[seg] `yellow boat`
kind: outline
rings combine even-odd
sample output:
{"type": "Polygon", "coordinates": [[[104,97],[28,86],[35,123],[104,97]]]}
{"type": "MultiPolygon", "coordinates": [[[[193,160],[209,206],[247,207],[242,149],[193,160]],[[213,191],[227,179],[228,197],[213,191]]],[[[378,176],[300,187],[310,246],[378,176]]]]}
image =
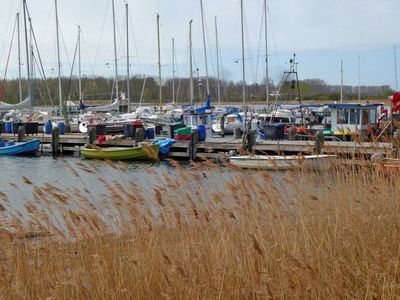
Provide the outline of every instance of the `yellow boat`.
{"type": "Polygon", "coordinates": [[[159,145],[140,144],[138,147],[112,147],[104,148],[91,145],[86,145],[80,149],[82,156],[89,159],[114,160],[156,160],[158,157],[159,145]]]}

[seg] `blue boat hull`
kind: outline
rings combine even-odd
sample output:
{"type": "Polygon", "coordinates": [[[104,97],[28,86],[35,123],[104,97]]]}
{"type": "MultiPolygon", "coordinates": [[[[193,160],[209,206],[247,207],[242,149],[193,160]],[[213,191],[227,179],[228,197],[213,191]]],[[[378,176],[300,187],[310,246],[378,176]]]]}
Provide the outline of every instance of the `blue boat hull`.
{"type": "Polygon", "coordinates": [[[21,155],[33,154],[37,152],[39,148],[40,144],[40,140],[30,140],[32,141],[22,142],[17,142],[13,145],[2,147],[0,147],[0,156],[21,155]]]}

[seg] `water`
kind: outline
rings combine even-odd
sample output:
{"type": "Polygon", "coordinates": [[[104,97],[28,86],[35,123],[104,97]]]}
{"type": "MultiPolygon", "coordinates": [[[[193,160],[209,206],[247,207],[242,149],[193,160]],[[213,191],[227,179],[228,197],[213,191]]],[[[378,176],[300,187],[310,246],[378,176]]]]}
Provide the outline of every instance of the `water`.
{"type": "Polygon", "coordinates": [[[8,196],[12,203],[16,205],[29,201],[32,197],[32,186],[43,187],[46,183],[64,190],[70,188],[77,188],[81,190],[88,189],[92,192],[103,192],[98,178],[100,177],[106,181],[119,181],[135,179],[141,186],[145,187],[151,184],[153,178],[149,177],[149,170],[153,171],[154,176],[159,175],[169,167],[165,164],[139,163],[135,162],[123,164],[126,170],[122,171],[115,170],[111,165],[103,161],[87,160],[77,157],[67,157],[64,159],[54,159],[48,156],[40,156],[36,157],[0,157],[0,191],[8,196]],[[82,170],[86,166],[96,172],[94,173],[87,173],[82,170]],[[31,185],[26,183],[26,178],[33,183],[31,185]],[[78,177],[72,169],[78,172],[78,177]]]}

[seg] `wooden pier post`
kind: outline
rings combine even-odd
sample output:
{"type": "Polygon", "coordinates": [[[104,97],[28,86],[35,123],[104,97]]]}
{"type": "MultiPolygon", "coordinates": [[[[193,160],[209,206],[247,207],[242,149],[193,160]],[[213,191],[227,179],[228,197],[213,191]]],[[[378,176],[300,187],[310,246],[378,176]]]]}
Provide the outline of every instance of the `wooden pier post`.
{"type": "Polygon", "coordinates": [[[89,144],[91,145],[95,144],[96,138],[97,140],[96,128],[92,127],[91,127],[88,132],[89,140],[89,144]]]}
{"type": "Polygon", "coordinates": [[[18,126],[18,131],[17,140],[18,142],[22,142],[24,141],[25,133],[25,128],[24,126],[20,126],[19,128],[18,126]]]}
{"type": "Polygon", "coordinates": [[[296,136],[297,132],[296,133],[296,128],[295,126],[291,126],[289,129],[289,135],[288,133],[289,139],[290,141],[294,141],[296,140],[296,136]]]}
{"type": "Polygon", "coordinates": [[[318,131],[316,135],[315,146],[315,150],[316,154],[322,154],[322,150],[324,146],[325,140],[325,138],[322,132],[320,131],[318,131]]]}
{"type": "Polygon", "coordinates": [[[59,128],[57,127],[55,127],[52,132],[52,154],[53,158],[55,158],[57,154],[59,146],[59,137],[60,139],[59,128]]]}
{"type": "Polygon", "coordinates": [[[193,161],[196,160],[197,146],[196,146],[198,142],[198,129],[192,129],[191,135],[191,139],[189,145],[189,160],[193,161]]]}
{"type": "Polygon", "coordinates": [[[137,146],[139,143],[144,141],[144,129],[140,127],[138,128],[136,128],[135,139],[135,145],[137,146]]]}
{"type": "Polygon", "coordinates": [[[234,128],[234,139],[240,139],[241,137],[241,128],[237,127],[238,128],[234,128]]]}
{"type": "Polygon", "coordinates": [[[224,137],[225,135],[225,118],[226,117],[222,116],[220,121],[221,123],[220,122],[221,132],[221,137],[224,137]]]}

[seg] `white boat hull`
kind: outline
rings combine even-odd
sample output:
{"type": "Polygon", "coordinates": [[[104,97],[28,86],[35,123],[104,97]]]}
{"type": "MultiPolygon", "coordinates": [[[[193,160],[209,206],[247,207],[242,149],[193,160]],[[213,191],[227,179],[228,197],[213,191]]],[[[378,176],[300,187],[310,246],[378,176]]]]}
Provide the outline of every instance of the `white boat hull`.
{"type": "Polygon", "coordinates": [[[327,170],[332,167],[335,161],[336,157],[335,155],[317,155],[295,156],[277,156],[259,155],[254,156],[234,156],[230,157],[230,163],[240,168],[251,169],[279,170],[304,169],[302,168],[313,170],[322,171],[327,170]]]}

